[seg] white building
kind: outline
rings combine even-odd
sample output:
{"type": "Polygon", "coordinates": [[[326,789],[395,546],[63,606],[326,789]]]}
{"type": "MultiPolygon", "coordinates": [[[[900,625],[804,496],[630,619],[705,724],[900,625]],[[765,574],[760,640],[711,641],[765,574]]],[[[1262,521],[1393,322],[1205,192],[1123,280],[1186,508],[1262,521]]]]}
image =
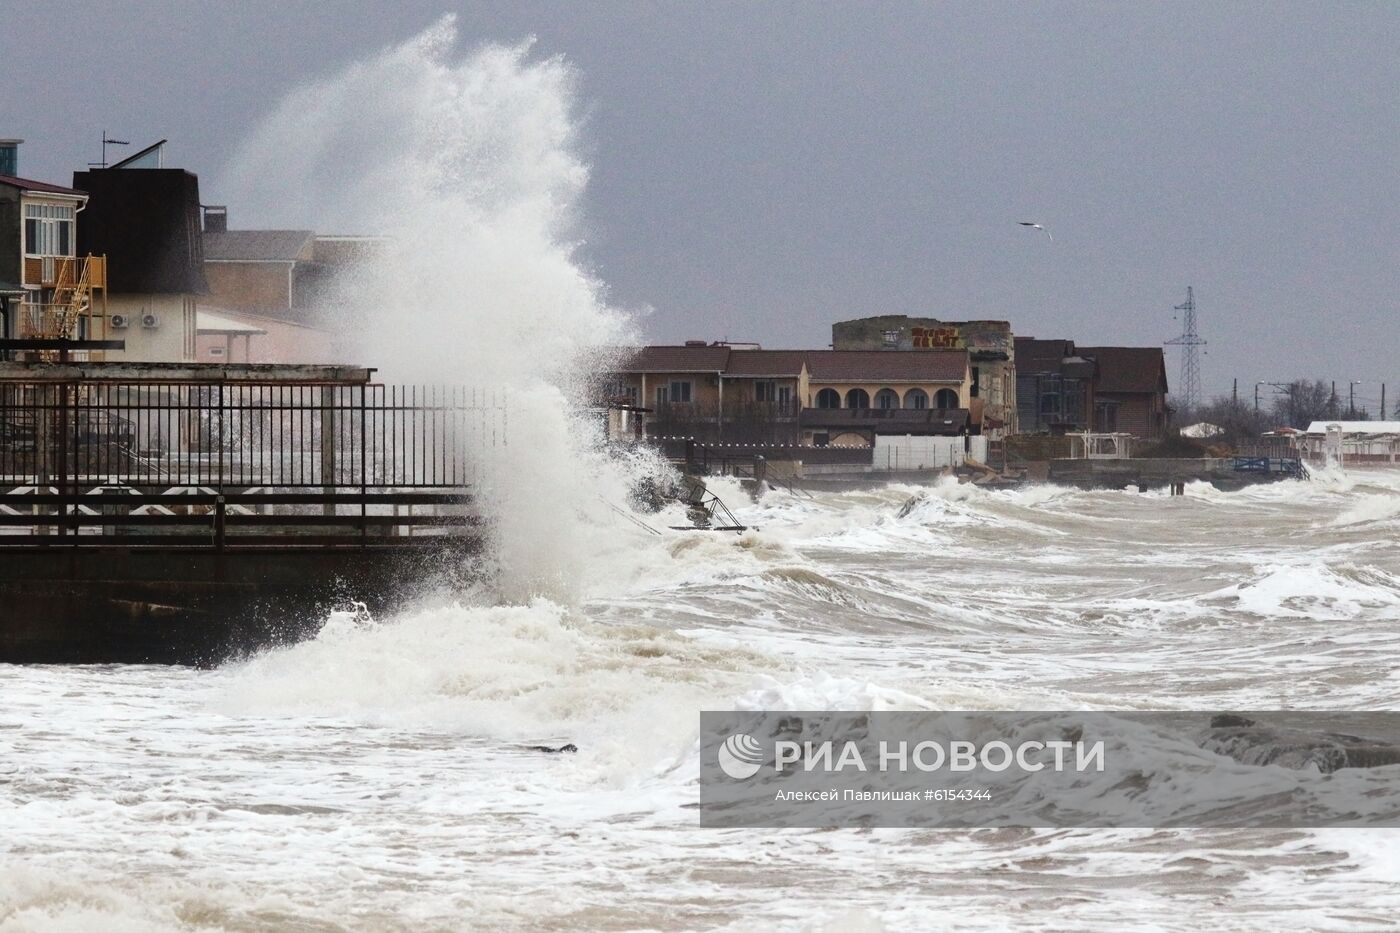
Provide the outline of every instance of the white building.
{"type": "Polygon", "coordinates": [[[1312,463],[1324,463],[1328,457],[1329,437],[1334,438],[1330,443],[1335,446],[1334,455],[1340,457],[1342,465],[1383,464],[1400,463],[1400,421],[1313,421],[1306,431],[1296,437],[1295,442],[1302,457],[1312,463]]]}

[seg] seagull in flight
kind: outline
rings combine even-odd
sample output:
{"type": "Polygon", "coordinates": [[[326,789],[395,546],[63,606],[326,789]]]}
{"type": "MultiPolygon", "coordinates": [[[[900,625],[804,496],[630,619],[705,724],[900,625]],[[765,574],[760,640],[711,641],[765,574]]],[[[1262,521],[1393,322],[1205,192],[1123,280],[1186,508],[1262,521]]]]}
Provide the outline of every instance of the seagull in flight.
{"type": "Polygon", "coordinates": [[[1038,230],[1044,233],[1051,242],[1053,242],[1053,237],[1048,230],[1039,223],[1029,222],[1017,222],[1022,226],[1038,230]]]}

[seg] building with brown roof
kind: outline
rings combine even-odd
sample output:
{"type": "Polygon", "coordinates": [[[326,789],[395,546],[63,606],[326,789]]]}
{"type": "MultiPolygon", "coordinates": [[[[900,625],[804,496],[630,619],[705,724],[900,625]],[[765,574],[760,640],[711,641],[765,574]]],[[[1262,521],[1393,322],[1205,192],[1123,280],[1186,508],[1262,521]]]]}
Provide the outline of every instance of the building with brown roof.
{"type": "Polygon", "coordinates": [[[1096,361],[1097,381],[1094,392],[1094,430],[1103,433],[1123,432],[1144,439],[1160,439],[1165,434],[1169,418],[1169,410],[1166,400],[1168,387],[1163,350],[1159,347],[1078,347],[1079,355],[1096,361]]]}
{"type": "Polygon", "coordinates": [[[695,437],[713,442],[811,443],[821,431],[800,426],[799,414],[808,410],[966,410],[972,386],[967,350],[945,350],[906,354],[866,351],[737,349],[728,345],[696,342],[680,346],[647,346],[628,354],[612,373],[606,393],[612,402],[649,408],[645,431],[655,435],[695,437]]]}
{"type": "Polygon", "coordinates": [[[1092,430],[1097,366],[1093,360],[1085,358],[1076,348],[1073,340],[1015,337],[1015,352],[1017,363],[1016,383],[1017,419],[1020,433],[1031,434],[1044,433],[1059,434],[1092,430]]]}
{"type": "Polygon", "coordinates": [[[658,408],[673,403],[713,408],[721,401],[719,378],[727,366],[731,351],[729,347],[694,342],[689,344],[674,346],[656,345],[641,347],[626,353],[614,368],[612,381],[608,388],[610,398],[637,406],[658,408]]]}
{"type": "Polygon", "coordinates": [[[85,191],[17,176],[19,139],[0,140],[0,250],[0,338],[87,337],[100,336],[106,299],[106,262],[103,256],[87,256],[79,248],[79,218],[89,199],[85,191]]]}
{"type": "Polygon", "coordinates": [[[288,317],[296,305],[296,283],[299,267],[313,260],[314,233],[309,230],[242,230],[210,229],[209,222],[219,223],[213,218],[225,216],[207,210],[203,235],[205,275],[209,283],[211,302],[223,307],[288,317]]]}
{"type": "Polygon", "coordinates": [[[967,404],[971,396],[972,382],[968,351],[957,349],[930,350],[914,353],[895,353],[879,350],[833,350],[809,352],[809,390],[801,421],[802,442],[813,446],[872,444],[879,433],[916,434],[942,433],[945,421],[956,420],[960,424],[968,418],[967,404]],[[934,417],[930,412],[948,417],[934,417]]]}
{"type": "Polygon", "coordinates": [[[759,349],[735,349],[728,345],[697,342],[679,346],[646,346],[627,354],[612,375],[607,394],[612,402],[648,408],[645,431],[654,435],[702,437],[712,441],[790,443],[796,440],[796,417],[807,386],[806,351],[770,351],[759,349]]]}
{"type": "Polygon", "coordinates": [[[369,236],[331,236],[300,229],[229,229],[227,207],[205,206],[203,232],[204,269],[211,303],[227,310],[244,311],[267,317],[279,317],[309,326],[329,325],[323,299],[338,276],[386,248],[388,238],[369,236]]]}
{"type": "Polygon", "coordinates": [[[951,349],[904,354],[873,350],[841,350],[809,351],[807,357],[810,374],[807,406],[812,408],[949,409],[962,407],[971,396],[971,376],[968,351],[951,349]]]}
{"type": "MultiPolygon", "coordinates": [[[[209,285],[209,303],[218,316],[250,330],[262,331],[244,341],[243,350],[253,362],[283,362],[290,356],[303,360],[331,362],[345,352],[341,322],[336,320],[333,301],[329,300],[338,278],[386,248],[387,238],[370,236],[330,236],[299,229],[229,229],[227,207],[205,206],[203,225],[204,273],[209,285]]],[[[218,351],[222,345],[216,338],[224,332],[201,323],[201,354],[218,351]]]]}
{"type": "Polygon", "coordinates": [[[1166,402],[1167,386],[1163,349],[1156,347],[1089,347],[1076,345],[1071,339],[1042,340],[1018,337],[1016,341],[1018,410],[1022,433],[1067,433],[1089,431],[1104,433],[1127,433],[1142,439],[1159,439],[1165,433],[1169,412],[1166,402]]]}

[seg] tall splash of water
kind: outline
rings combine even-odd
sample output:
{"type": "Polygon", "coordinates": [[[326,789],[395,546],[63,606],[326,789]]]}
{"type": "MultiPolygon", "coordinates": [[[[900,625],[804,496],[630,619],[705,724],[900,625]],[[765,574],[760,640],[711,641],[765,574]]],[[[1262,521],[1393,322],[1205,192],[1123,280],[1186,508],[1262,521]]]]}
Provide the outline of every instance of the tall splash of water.
{"type": "Polygon", "coordinates": [[[499,585],[505,598],[572,596],[600,536],[615,534],[611,513],[596,500],[621,501],[625,480],[595,451],[577,414],[600,347],[626,342],[628,318],[607,305],[602,284],[579,265],[572,230],[589,170],[580,159],[574,73],[562,59],[532,60],[529,45],[486,45],[469,54],[458,53],[455,19],[448,15],[417,37],[288,94],[235,152],[220,187],[235,210],[267,226],[312,227],[322,232],[384,234],[389,244],[339,285],[328,301],[356,359],[378,367],[385,380],[471,385],[509,399],[509,446],[477,450],[481,497],[492,519],[499,585]]]}

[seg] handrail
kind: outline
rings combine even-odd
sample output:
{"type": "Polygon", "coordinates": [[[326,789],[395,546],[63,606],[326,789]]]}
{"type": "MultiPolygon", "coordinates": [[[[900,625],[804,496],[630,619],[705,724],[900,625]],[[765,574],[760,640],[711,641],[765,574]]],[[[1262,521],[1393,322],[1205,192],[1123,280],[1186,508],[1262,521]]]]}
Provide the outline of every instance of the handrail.
{"type": "MultiPolygon", "coordinates": [[[[78,257],[40,257],[53,266],[52,285],[54,301],[44,304],[28,302],[23,306],[26,310],[21,319],[21,334],[36,335],[41,339],[72,339],[76,330],[78,318],[91,309],[92,256],[78,257]]],[[[47,283],[49,279],[48,270],[41,270],[41,277],[47,283]]]]}
{"type": "Polygon", "coordinates": [[[192,493],[158,495],[117,491],[74,493],[0,493],[0,505],[13,511],[0,511],[0,549],[156,546],[227,550],[253,546],[372,548],[408,544],[424,547],[478,535],[484,519],[470,511],[413,513],[412,506],[466,505],[474,501],[469,494],[397,491],[313,493],[292,492],[192,493]],[[266,506],[321,506],[314,512],[248,511],[232,507],[266,506]],[[369,507],[395,507],[392,513],[369,514],[369,507]],[[162,505],[163,511],[132,513],[132,509],[162,505]],[[437,529],[436,533],[413,535],[415,529],[437,529]],[[336,512],[335,506],[350,506],[350,512],[336,512]],[[408,513],[399,513],[398,506],[410,507],[408,513]]]}
{"type": "Polygon", "coordinates": [[[129,493],[109,490],[105,492],[67,493],[0,493],[0,506],[47,505],[89,505],[94,507],[120,505],[142,506],[149,505],[214,505],[221,499],[228,505],[322,505],[461,505],[473,502],[475,497],[465,492],[450,493],[418,491],[404,491],[329,493],[284,492],[230,493],[199,492],[167,494],[129,493]]]}

